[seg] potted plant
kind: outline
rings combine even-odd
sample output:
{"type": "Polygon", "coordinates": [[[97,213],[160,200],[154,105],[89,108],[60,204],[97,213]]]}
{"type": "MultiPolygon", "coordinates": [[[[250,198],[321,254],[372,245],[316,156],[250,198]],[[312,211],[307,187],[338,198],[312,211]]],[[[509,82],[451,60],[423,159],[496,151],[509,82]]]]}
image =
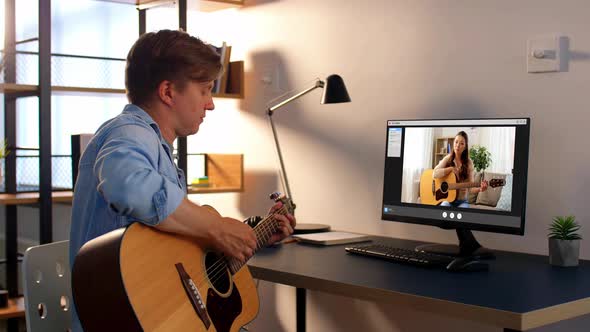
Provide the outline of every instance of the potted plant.
{"type": "Polygon", "coordinates": [[[549,236],[549,261],[551,265],[562,266],[577,266],[579,259],[579,250],[581,237],[577,232],[581,227],[575,220],[575,216],[557,216],[553,218],[553,222],[550,224],[548,238],[549,236]]]}
{"type": "Polygon", "coordinates": [[[473,145],[469,150],[469,156],[473,163],[474,167],[477,172],[481,172],[491,165],[492,159],[490,153],[485,146],[473,145]]]}

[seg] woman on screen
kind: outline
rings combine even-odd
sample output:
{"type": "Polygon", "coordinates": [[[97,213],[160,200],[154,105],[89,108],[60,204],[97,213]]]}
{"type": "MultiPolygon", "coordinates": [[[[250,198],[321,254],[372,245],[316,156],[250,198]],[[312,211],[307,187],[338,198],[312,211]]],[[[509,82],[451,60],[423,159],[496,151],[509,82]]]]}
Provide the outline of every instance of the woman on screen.
{"type": "MultiPolygon", "coordinates": [[[[433,178],[443,178],[452,173],[455,175],[457,183],[474,182],[474,165],[472,161],[469,157],[468,136],[466,132],[461,131],[454,137],[453,148],[451,153],[444,157],[435,168],[433,174],[433,178]]],[[[469,208],[468,197],[468,192],[474,193],[473,194],[486,191],[488,186],[487,181],[482,181],[479,187],[457,189],[457,197],[454,202],[443,201],[439,206],[451,206],[465,208],[469,208]]]]}

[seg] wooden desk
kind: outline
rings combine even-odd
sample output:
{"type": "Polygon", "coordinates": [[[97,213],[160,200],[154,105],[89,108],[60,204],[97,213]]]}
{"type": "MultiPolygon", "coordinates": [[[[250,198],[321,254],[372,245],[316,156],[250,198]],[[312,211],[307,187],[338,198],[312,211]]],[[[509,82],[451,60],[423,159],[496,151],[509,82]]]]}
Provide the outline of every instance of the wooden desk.
{"type": "MultiPolygon", "coordinates": [[[[248,263],[254,278],[297,287],[298,303],[297,331],[305,331],[304,313],[305,289],[319,291],[373,301],[385,302],[462,319],[475,321],[503,328],[507,331],[523,331],[590,313],[590,261],[581,261],[578,268],[562,268],[549,265],[548,258],[544,256],[498,251],[496,261],[490,261],[490,272],[451,273],[444,270],[429,269],[405,265],[374,258],[347,254],[343,245],[325,247],[299,244],[290,244],[275,248],[264,248],[248,263]]],[[[414,248],[419,242],[397,239],[375,237],[373,241],[403,248],[414,248]]]]}

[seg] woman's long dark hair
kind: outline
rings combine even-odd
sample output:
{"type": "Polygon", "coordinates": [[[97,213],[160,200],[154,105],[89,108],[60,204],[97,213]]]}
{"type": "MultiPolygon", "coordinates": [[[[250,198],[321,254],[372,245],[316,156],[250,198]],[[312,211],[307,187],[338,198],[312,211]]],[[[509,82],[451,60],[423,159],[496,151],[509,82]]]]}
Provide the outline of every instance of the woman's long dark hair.
{"type": "MultiPolygon", "coordinates": [[[[468,173],[469,152],[468,137],[467,133],[463,131],[459,131],[455,137],[460,136],[464,137],[465,143],[465,148],[461,155],[461,159],[462,165],[459,172],[459,177],[458,181],[461,181],[467,179],[468,173]]],[[[451,153],[450,166],[455,166],[455,153],[454,146],[452,150],[451,148],[451,153]]]]}

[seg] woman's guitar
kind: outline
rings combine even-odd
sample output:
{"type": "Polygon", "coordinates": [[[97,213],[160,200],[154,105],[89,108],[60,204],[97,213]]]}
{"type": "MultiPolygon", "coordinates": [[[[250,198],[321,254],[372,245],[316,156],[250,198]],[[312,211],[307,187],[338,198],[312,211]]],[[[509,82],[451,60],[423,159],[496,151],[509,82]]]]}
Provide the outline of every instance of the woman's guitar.
{"type": "MultiPolygon", "coordinates": [[[[72,274],[72,283],[75,306],[85,332],[124,331],[198,331],[235,332],[256,317],[259,307],[258,295],[254,281],[247,266],[236,260],[230,259],[200,246],[189,238],[163,232],[137,222],[125,228],[116,230],[87,242],[77,254],[72,274]]],[[[283,202],[283,207],[259,222],[254,228],[258,243],[256,251],[265,246],[271,237],[279,228],[273,216],[277,214],[293,213],[294,206],[289,199],[275,192],[270,198],[283,202]]]]}
{"type": "MultiPolygon", "coordinates": [[[[428,169],[422,173],[420,181],[420,200],[421,204],[433,205],[437,205],[444,201],[452,202],[456,200],[457,194],[456,190],[465,188],[480,187],[482,183],[474,182],[457,183],[456,177],[453,172],[442,178],[434,178],[433,175],[434,169],[428,169]]],[[[503,186],[505,185],[505,179],[490,179],[488,185],[493,188],[503,186]]]]}

